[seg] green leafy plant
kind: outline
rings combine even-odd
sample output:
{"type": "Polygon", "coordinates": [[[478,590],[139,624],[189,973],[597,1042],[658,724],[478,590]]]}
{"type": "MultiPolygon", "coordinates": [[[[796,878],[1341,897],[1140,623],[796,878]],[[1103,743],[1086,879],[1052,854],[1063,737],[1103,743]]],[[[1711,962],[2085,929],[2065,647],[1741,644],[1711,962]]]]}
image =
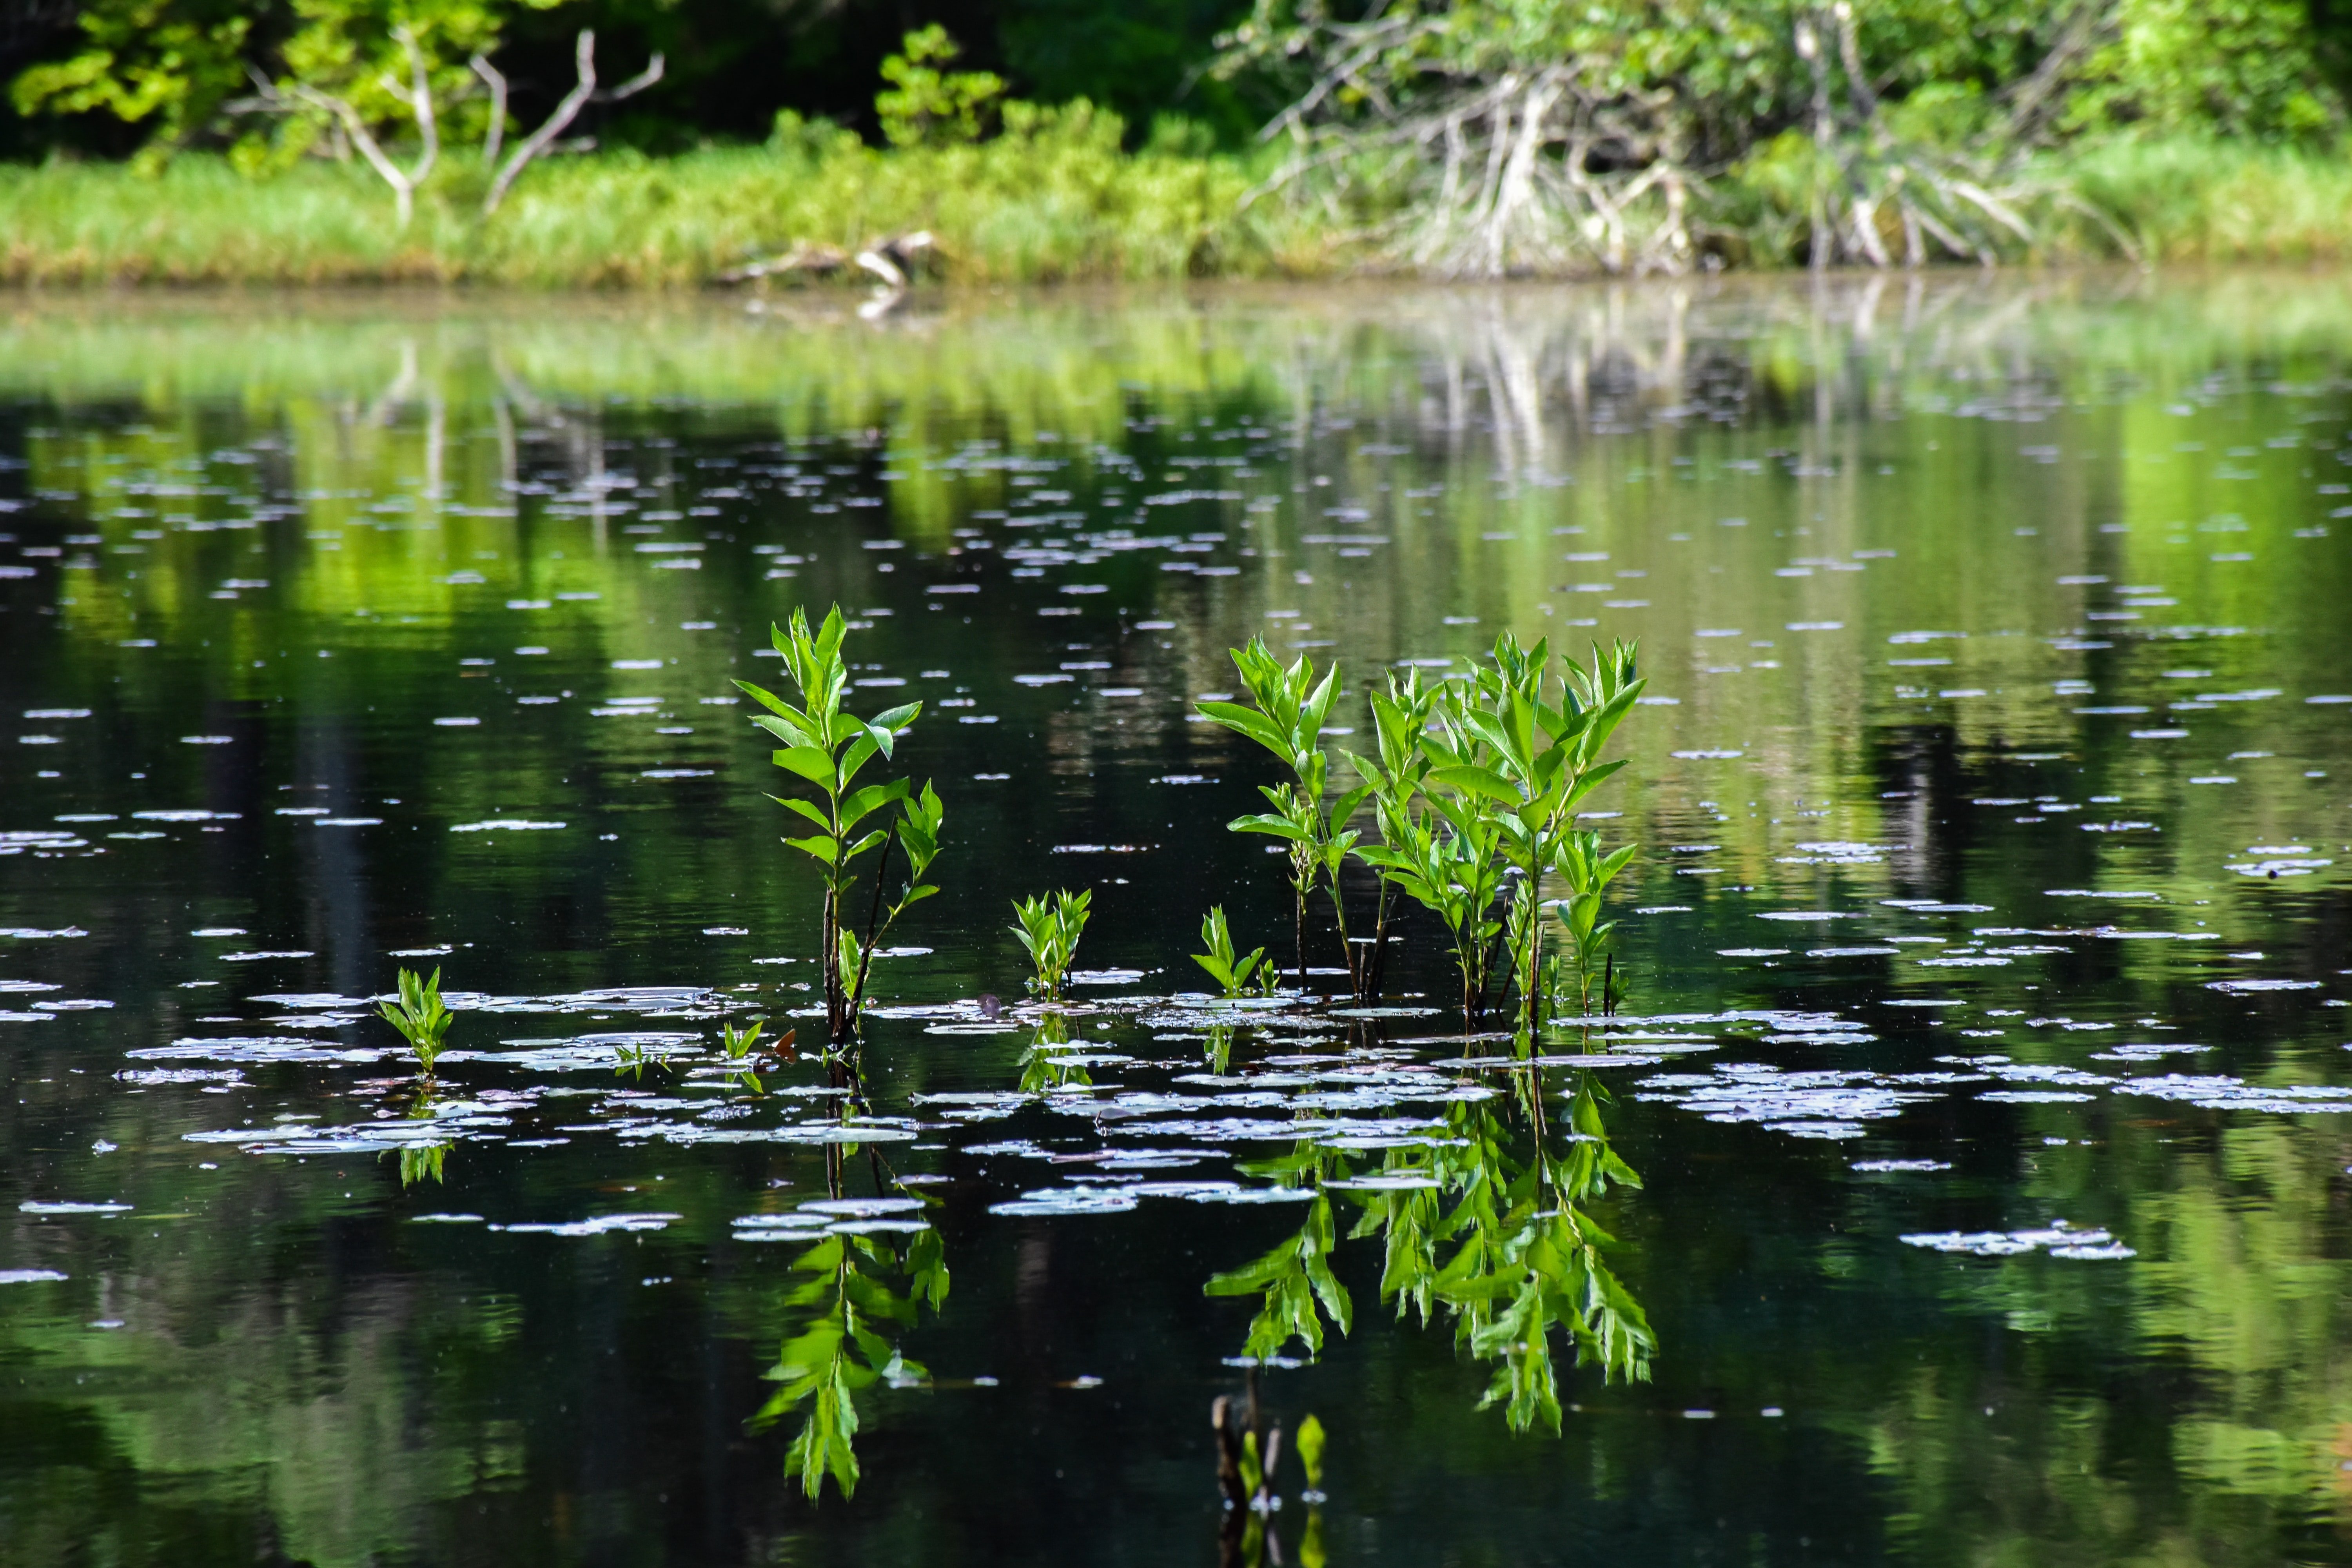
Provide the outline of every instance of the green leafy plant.
{"type": "Polygon", "coordinates": [[[1072,892],[1064,889],[1049,898],[1042,894],[1014,904],[1020,924],[1013,929],[1031,958],[1036,973],[1028,984],[1033,993],[1049,1001],[1060,1001],[1066,976],[1089,914],[1091,891],[1072,892]]]}
{"type": "Polygon", "coordinates": [[[1216,981],[1226,998],[1241,997],[1247,991],[1252,976],[1263,960],[1264,948],[1255,949],[1245,956],[1237,958],[1222,906],[1213,906],[1201,927],[1202,942],[1210,949],[1207,953],[1194,953],[1192,959],[1216,981]]]}
{"type": "Polygon", "coordinates": [[[1338,873],[1359,835],[1346,826],[1373,787],[1369,782],[1334,796],[1328,795],[1328,760],[1322,748],[1323,731],[1339,688],[1337,664],[1318,682],[1312,660],[1305,656],[1283,667],[1259,637],[1231,655],[1255,708],[1217,700],[1197,704],[1202,715],[1271,751],[1293,773],[1293,781],[1259,789],[1274,810],[1239,817],[1228,826],[1235,831],[1265,834],[1286,841],[1295,913],[1297,983],[1305,984],[1305,912],[1307,900],[1318,887],[1328,887],[1352,994],[1363,998],[1365,958],[1349,940],[1346,910],[1338,873]]]}
{"type": "Polygon", "coordinates": [[[1361,991],[1362,1000],[1376,1000],[1381,994],[1394,895],[1402,889],[1398,868],[1390,857],[1414,846],[1415,804],[1431,763],[1422,745],[1439,696],[1415,666],[1401,679],[1391,671],[1386,678],[1386,692],[1373,692],[1370,701],[1378,755],[1375,759],[1342,748],[1341,754],[1368,785],[1379,845],[1357,851],[1358,858],[1375,869],[1380,878],[1369,963],[1361,991]]]}
{"type": "Polygon", "coordinates": [[[1580,1016],[1591,1016],[1595,982],[1602,984],[1602,1011],[1613,1010],[1619,996],[1612,994],[1617,976],[1608,950],[1615,922],[1601,921],[1603,889],[1633,858],[1639,847],[1630,844],[1604,855],[1597,832],[1585,830],[1570,833],[1562,841],[1559,866],[1570,895],[1550,906],[1568,944],[1568,957],[1575,974],[1577,1005],[1580,1016]]]}
{"type": "Polygon", "coordinates": [[[1327,1438],[1324,1427],[1316,1415],[1311,1413],[1303,1418],[1297,1430],[1294,1445],[1306,1476],[1309,1491],[1319,1491],[1322,1483],[1323,1461],[1327,1438]]]}
{"type": "Polygon", "coordinates": [[[436,967],[429,979],[421,979],[415,972],[403,967],[398,973],[396,1000],[379,1000],[378,1014],[402,1035],[416,1056],[424,1074],[431,1077],[453,1016],[443,1005],[440,991],[440,970],[436,967]]]}
{"type": "MultiPolygon", "coordinates": [[[[755,1068],[760,1057],[759,1044],[766,1020],[755,1019],[746,1026],[739,1026],[722,1022],[720,1028],[720,1046],[723,1056],[735,1070],[732,1079],[756,1094],[764,1090],[755,1068]]],[[[789,1029],[776,1042],[774,1052],[780,1056],[791,1053],[797,1031],[789,1029]]]]}
{"type": "Polygon", "coordinates": [[[814,825],[817,832],[783,842],[818,864],[823,891],[821,959],[829,1044],[844,1046],[854,1037],[877,945],[907,908],[939,890],[923,880],[938,852],[943,805],[929,782],[917,791],[907,777],[859,785],[856,778],[875,756],[890,760],[897,741],[921,713],[919,701],[892,708],[867,721],[844,710],[851,676],[841,649],[847,626],[837,605],[813,632],[804,611],[795,608],[787,626],[772,628],[772,641],[798,690],[797,706],[746,680],[735,683],[769,710],[752,720],[783,744],[772,754],[774,764],[814,788],[816,799],[771,796],[814,825]],[[863,937],[849,928],[849,900],[858,878],[860,858],[879,850],[863,937]],[[886,874],[893,844],[903,850],[909,869],[897,897],[885,899],[886,874]],[[865,826],[875,815],[896,803],[902,816],[886,829],[865,826]]]}
{"type": "Polygon", "coordinates": [[[1530,1031],[1539,1026],[1546,986],[1541,900],[1547,878],[1568,881],[1572,910],[1562,917],[1578,963],[1595,962],[1607,935],[1589,936],[1602,885],[1630,858],[1630,851],[1601,858],[1596,837],[1571,829],[1578,805],[1624,764],[1600,753],[1643,689],[1632,644],[1595,649],[1591,667],[1556,673],[1547,641],[1525,648],[1507,631],[1495,643],[1490,661],[1465,679],[1428,688],[1390,678],[1388,692],[1372,700],[1380,758],[1349,754],[1349,764],[1367,783],[1381,842],[1355,851],[1390,883],[1437,915],[1450,935],[1462,984],[1465,1021],[1475,1025],[1496,1005],[1489,996],[1500,958],[1501,994],[1518,994],[1518,1026],[1530,1031]],[[1585,920],[1588,938],[1580,948],[1573,941],[1577,919],[1585,920]]]}
{"type": "Polygon", "coordinates": [[[876,96],[876,111],[886,138],[897,148],[977,142],[983,131],[983,120],[1005,92],[1006,82],[992,72],[950,72],[941,69],[962,52],[942,26],[934,24],[903,35],[900,53],[886,58],[880,72],[892,87],[876,96]]]}
{"type": "Polygon", "coordinates": [[[623,1042],[615,1046],[615,1075],[627,1075],[635,1081],[641,1080],[644,1072],[647,1068],[661,1068],[670,1066],[669,1054],[661,1046],[623,1042]]]}
{"type": "Polygon", "coordinates": [[[1492,658],[1470,681],[1451,685],[1437,706],[1438,728],[1423,741],[1433,756],[1428,781],[1495,828],[1496,850],[1516,877],[1507,930],[1510,983],[1520,992],[1520,1026],[1532,1029],[1541,1023],[1539,970],[1542,927],[1536,912],[1544,877],[1560,872],[1573,813],[1597,786],[1624,766],[1623,760],[1602,761],[1600,752],[1643,691],[1633,645],[1621,642],[1605,653],[1596,647],[1590,671],[1570,664],[1565,679],[1553,677],[1548,641],[1525,648],[1507,631],[1495,643],[1492,658]]]}

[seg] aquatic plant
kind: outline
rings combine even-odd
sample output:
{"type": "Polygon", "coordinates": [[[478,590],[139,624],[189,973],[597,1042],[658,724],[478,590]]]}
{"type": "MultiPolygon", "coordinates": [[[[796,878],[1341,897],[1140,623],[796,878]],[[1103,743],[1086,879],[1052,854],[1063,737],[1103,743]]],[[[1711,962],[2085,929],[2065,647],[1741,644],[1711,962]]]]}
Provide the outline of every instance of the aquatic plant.
{"type": "Polygon", "coordinates": [[[1401,679],[1391,671],[1386,677],[1386,692],[1374,692],[1370,699],[1378,758],[1370,758],[1341,747],[1340,753],[1367,784],[1379,845],[1358,851],[1358,858],[1378,873],[1379,880],[1369,963],[1359,994],[1360,1000],[1376,1000],[1381,994],[1394,895],[1402,889],[1399,873],[1387,856],[1415,844],[1413,804],[1421,793],[1431,762],[1420,742],[1429,728],[1439,694],[1416,666],[1401,679]]]}
{"type": "Polygon", "coordinates": [[[1206,953],[1194,953],[1192,958],[1218,983],[1225,998],[1238,998],[1247,991],[1252,976],[1263,961],[1264,948],[1254,949],[1247,956],[1237,957],[1223,907],[1213,905],[1201,926],[1202,942],[1210,951],[1206,953]]]}
{"type": "Polygon", "coordinates": [[[660,1047],[623,1041],[615,1046],[615,1075],[627,1075],[635,1081],[641,1081],[644,1071],[649,1067],[659,1068],[667,1065],[668,1056],[660,1047]]]}
{"type": "Polygon", "coordinates": [[[819,800],[771,796],[816,826],[816,833],[783,841],[818,864],[823,889],[821,957],[828,1044],[840,1047],[854,1038],[876,945],[908,907],[939,890],[922,880],[936,856],[943,805],[929,782],[917,791],[908,777],[858,785],[856,779],[876,755],[891,760],[897,740],[920,716],[921,702],[906,703],[865,720],[844,710],[851,676],[841,648],[847,626],[837,604],[814,632],[803,610],[795,608],[787,626],[772,627],[772,638],[802,699],[796,706],[746,680],[735,684],[769,710],[751,721],[784,744],[771,758],[776,765],[814,787],[819,800]],[[847,911],[861,858],[879,850],[863,937],[849,928],[847,911]],[[898,896],[885,902],[885,879],[893,844],[905,854],[909,874],[898,896]],[[887,828],[859,827],[894,803],[901,805],[901,816],[887,828]]]}
{"type": "Polygon", "coordinates": [[[1540,1024],[1539,967],[1542,928],[1538,910],[1544,877],[1562,873],[1565,846],[1575,810],[1596,787],[1624,766],[1623,759],[1602,761],[1601,750],[1637,700],[1645,684],[1637,673],[1634,646],[1621,641],[1606,653],[1596,645],[1590,671],[1569,663],[1564,679],[1553,677],[1548,640],[1524,648],[1507,630],[1496,640],[1490,663],[1478,668],[1470,681],[1449,684],[1436,706],[1438,725],[1422,742],[1433,756],[1429,780],[1496,830],[1496,849],[1516,877],[1506,930],[1509,983],[1520,993],[1520,1027],[1533,1029],[1540,1024]]]}
{"type": "MultiPolygon", "coordinates": [[[[1465,1022],[1475,1024],[1499,1001],[1489,997],[1500,941],[1502,997],[1517,991],[1521,1029],[1540,1026],[1544,994],[1542,897],[1547,877],[1568,881],[1570,897],[1560,919],[1580,966],[1603,961],[1608,927],[1596,925],[1601,887],[1632,858],[1630,848],[1601,858],[1596,836],[1571,830],[1577,806],[1624,764],[1600,753],[1643,689],[1632,643],[1595,649],[1590,670],[1568,662],[1565,675],[1555,675],[1547,640],[1526,648],[1507,630],[1470,679],[1423,688],[1417,674],[1371,699],[1380,758],[1348,753],[1350,766],[1366,781],[1381,841],[1355,851],[1395,887],[1436,914],[1448,931],[1462,984],[1465,1022]],[[1509,902],[1499,921],[1494,908],[1507,891],[1509,902]]],[[[1385,947],[1385,913],[1376,948],[1385,947]]]]}
{"type": "MultiPolygon", "coordinates": [[[[1570,833],[1561,842],[1559,866],[1570,895],[1549,905],[1567,942],[1569,961],[1574,971],[1579,1015],[1591,1016],[1595,977],[1601,979],[1603,1012],[1612,1010],[1618,997],[1610,994],[1622,983],[1608,954],[1608,942],[1616,922],[1600,921],[1604,889],[1633,858],[1639,847],[1630,844],[1604,855],[1597,831],[1581,830],[1570,833]]],[[[1545,986],[1547,993],[1557,993],[1557,987],[1545,986]]]]}
{"type": "MultiPolygon", "coordinates": [[[[1425,685],[1417,668],[1371,696],[1377,757],[1341,750],[1360,783],[1335,794],[1321,739],[1339,688],[1337,665],[1318,680],[1307,657],[1283,667],[1257,637],[1232,655],[1255,707],[1219,700],[1197,704],[1202,715],[1254,741],[1283,761],[1292,779],[1259,788],[1273,810],[1234,819],[1229,828],[1284,839],[1294,906],[1297,981],[1304,987],[1306,903],[1318,888],[1327,889],[1352,993],[1361,1002],[1379,995],[1394,894],[1402,892],[1436,914],[1447,931],[1460,976],[1465,1021],[1474,1025],[1516,990],[1521,1028],[1539,1026],[1544,991],[1542,899],[1546,878],[1570,875],[1569,830],[1578,805],[1624,764],[1600,754],[1643,690],[1633,644],[1594,648],[1591,668],[1555,672],[1548,640],[1526,648],[1507,630],[1469,679],[1425,685]],[[1339,871],[1350,854],[1379,875],[1372,936],[1362,944],[1350,938],[1339,871]],[[1366,845],[1349,821],[1369,804],[1379,842],[1366,845]],[[1496,906],[1507,890],[1510,906],[1497,918],[1496,906]],[[1491,1000],[1499,956],[1502,986],[1491,1000]]],[[[1588,921],[1580,963],[1601,954],[1608,932],[1588,921]]],[[[1591,892],[1596,916],[1598,888],[1571,884],[1570,899],[1591,892]]],[[[1560,917],[1573,932],[1574,910],[1560,917]]]]}
{"type": "Polygon", "coordinates": [[[1312,659],[1304,655],[1287,667],[1281,665],[1260,637],[1231,653],[1236,668],[1256,708],[1223,700],[1203,700],[1196,706],[1205,717],[1264,746],[1292,770],[1293,781],[1259,789],[1274,810],[1239,817],[1228,826],[1234,831],[1266,834],[1287,844],[1286,864],[1294,897],[1297,980],[1305,985],[1305,914],[1307,900],[1318,886],[1328,888],[1352,994],[1363,998],[1362,959],[1348,938],[1345,905],[1339,879],[1340,866],[1360,835],[1345,826],[1372,788],[1369,782],[1328,799],[1328,759],[1322,748],[1323,731],[1339,689],[1339,669],[1336,662],[1318,683],[1312,659]]]}
{"type": "Polygon", "coordinates": [[[1020,923],[1013,929],[1030,955],[1036,973],[1027,984],[1033,993],[1048,1001],[1060,1001],[1067,973],[1089,914],[1091,891],[1072,892],[1064,889],[1049,897],[1040,895],[1013,903],[1020,923]]]}
{"type": "Polygon", "coordinates": [[[440,993],[440,971],[437,966],[429,979],[420,979],[416,973],[403,967],[398,973],[396,1000],[378,1000],[379,1015],[401,1034],[416,1056],[425,1076],[431,1077],[452,1018],[443,1004],[440,993]]]}
{"type": "Polygon", "coordinates": [[[1499,829],[1476,798],[1450,795],[1408,796],[1391,822],[1385,823],[1386,843],[1358,850],[1359,858],[1381,870],[1394,886],[1436,915],[1447,931],[1460,979],[1465,1024],[1475,1024],[1482,1015],[1495,935],[1502,929],[1491,913],[1501,889],[1502,868],[1498,857],[1499,829]]]}

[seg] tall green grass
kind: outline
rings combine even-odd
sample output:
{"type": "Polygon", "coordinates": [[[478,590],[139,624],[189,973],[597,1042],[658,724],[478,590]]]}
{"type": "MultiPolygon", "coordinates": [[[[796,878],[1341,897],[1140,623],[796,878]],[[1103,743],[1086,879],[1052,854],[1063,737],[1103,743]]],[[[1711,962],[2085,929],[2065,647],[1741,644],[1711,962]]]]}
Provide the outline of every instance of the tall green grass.
{"type": "Polygon", "coordinates": [[[882,152],[824,129],[790,130],[768,148],[709,149],[660,161],[627,153],[553,160],[533,168],[493,219],[478,216],[480,176],[461,155],[424,195],[407,229],[395,227],[389,194],[362,165],[307,164],[271,179],[247,180],[214,157],[182,156],[152,178],[119,166],[70,163],[0,169],[0,279],[17,283],[474,281],[530,286],[681,287],[802,241],[847,247],[919,228],[938,237],[940,268],[959,280],[987,283],[1270,274],[1329,268],[1315,237],[1270,205],[1241,211],[1250,174],[1234,159],[1121,150],[1118,120],[1080,105],[1040,113],[986,143],[882,152]]]}
{"type": "MultiPolygon", "coordinates": [[[[405,231],[395,227],[389,194],[362,165],[312,163],[268,179],[247,179],[212,156],[183,155],[153,177],[106,163],[0,166],[0,281],[13,284],[474,282],[531,287],[696,287],[730,268],[806,241],[845,247],[919,228],[938,237],[938,270],[955,282],[994,283],[1334,275],[1370,265],[1375,252],[1339,219],[1266,200],[1243,205],[1255,174],[1249,159],[1160,150],[1122,151],[1117,119],[1080,105],[1036,112],[984,144],[880,151],[824,128],[788,126],[769,147],[709,149],[659,160],[625,153],[560,159],[533,168],[495,218],[478,216],[481,174],[463,153],[450,157],[405,231]]],[[[2148,261],[2332,260],[2352,257],[2352,160],[2250,143],[2174,140],[2108,143],[2047,157],[2047,165],[2134,237],[2148,261]]],[[[2118,247],[2099,224],[2057,214],[2033,249],[2041,260],[2113,258],[2118,247]]]]}
{"type": "MultiPolygon", "coordinates": [[[[2071,157],[2051,156],[2051,167],[2068,177],[2080,195],[2110,215],[2137,239],[2147,260],[2181,263],[2336,261],[2352,255],[2352,151],[2316,153],[2252,142],[2178,138],[2106,142],[2071,157]]],[[[2050,253],[2058,258],[2114,254],[2113,244],[2084,225],[2053,236],[2050,253]]]]}

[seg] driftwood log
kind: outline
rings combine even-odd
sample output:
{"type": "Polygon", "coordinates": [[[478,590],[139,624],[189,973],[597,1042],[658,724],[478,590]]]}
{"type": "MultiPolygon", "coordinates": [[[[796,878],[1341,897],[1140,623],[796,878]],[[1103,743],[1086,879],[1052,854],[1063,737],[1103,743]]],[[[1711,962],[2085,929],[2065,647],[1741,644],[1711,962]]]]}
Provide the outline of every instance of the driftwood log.
{"type": "Polygon", "coordinates": [[[853,267],[871,274],[886,289],[901,290],[938,251],[936,237],[925,229],[890,237],[850,250],[826,243],[802,241],[778,256],[747,264],[715,275],[714,283],[738,285],[770,279],[833,279],[853,267]]]}

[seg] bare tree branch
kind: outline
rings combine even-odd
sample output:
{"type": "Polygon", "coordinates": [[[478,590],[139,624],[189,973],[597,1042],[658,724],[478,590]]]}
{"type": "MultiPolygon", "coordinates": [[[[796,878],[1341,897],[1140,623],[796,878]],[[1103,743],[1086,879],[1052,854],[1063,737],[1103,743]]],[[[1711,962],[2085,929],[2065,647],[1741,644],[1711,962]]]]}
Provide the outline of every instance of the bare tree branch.
{"type": "Polygon", "coordinates": [[[492,103],[481,154],[485,167],[495,168],[503,140],[507,121],[508,80],[485,56],[476,52],[469,59],[469,67],[490,89],[492,103]]]}
{"type": "Polygon", "coordinates": [[[485,217],[495,213],[516,179],[532,161],[550,150],[551,146],[591,100],[614,102],[640,92],[661,79],[666,67],[663,55],[655,52],[644,72],[615,88],[599,94],[596,85],[593,31],[583,28],[577,36],[575,47],[576,82],[539,129],[518,145],[496,177],[482,206],[485,217]]]}

